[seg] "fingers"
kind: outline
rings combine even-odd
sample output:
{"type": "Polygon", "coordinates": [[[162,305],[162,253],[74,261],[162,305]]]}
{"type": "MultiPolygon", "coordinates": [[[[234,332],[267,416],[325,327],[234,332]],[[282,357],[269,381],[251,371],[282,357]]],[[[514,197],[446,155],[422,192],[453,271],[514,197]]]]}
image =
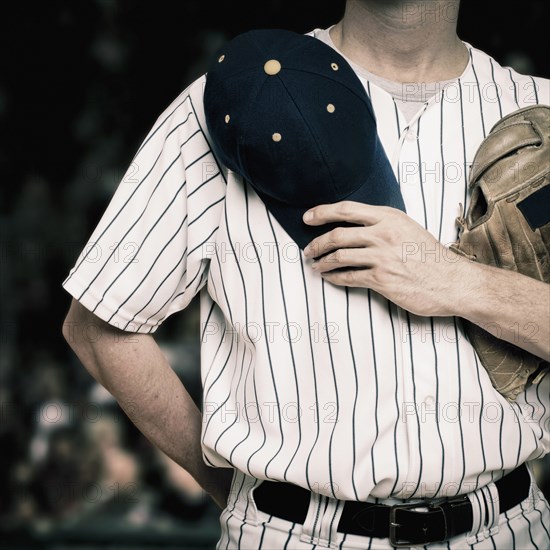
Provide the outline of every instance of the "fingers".
{"type": "Polygon", "coordinates": [[[368,282],[368,277],[369,269],[348,269],[350,270],[336,271],[331,271],[322,273],[322,278],[335,285],[353,287],[371,288],[368,282]]]}
{"type": "Polygon", "coordinates": [[[367,246],[370,244],[367,232],[364,227],[338,227],[314,239],[308,244],[304,250],[304,254],[306,258],[316,258],[339,248],[358,248],[367,246]]]}
{"type": "Polygon", "coordinates": [[[303,217],[304,222],[310,225],[320,225],[332,222],[345,221],[365,225],[372,225],[379,222],[385,217],[389,215],[398,215],[402,212],[391,207],[381,206],[375,206],[352,201],[341,201],[336,203],[317,206],[307,211],[303,217]]]}
{"type": "Polygon", "coordinates": [[[340,248],[332,252],[313,262],[311,266],[313,270],[323,273],[337,269],[348,268],[359,268],[371,267],[375,264],[369,256],[369,251],[365,248],[340,248]]]}

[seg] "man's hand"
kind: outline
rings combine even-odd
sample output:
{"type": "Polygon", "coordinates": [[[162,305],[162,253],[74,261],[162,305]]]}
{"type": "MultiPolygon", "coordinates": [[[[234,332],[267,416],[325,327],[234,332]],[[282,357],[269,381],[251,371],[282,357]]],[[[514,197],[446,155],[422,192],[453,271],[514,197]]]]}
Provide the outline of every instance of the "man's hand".
{"type": "Polygon", "coordinates": [[[314,217],[303,220],[310,225],[320,225],[332,222],[344,221],[361,224],[361,227],[339,227],[313,240],[304,251],[305,257],[314,258],[325,255],[312,263],[312,268],[320,272],[326,280],[338,285],[371,288],[403,308],[418,315],[429,316],[444,316],[454,314],[453,304],[462,294],[470,292],[468,281],[463,278],[464,267],[468,262],[438,242],[429,232],[400,210],[348,201],[318,206],[308,211],[314,217]]]}
{"type": "Polygon", "coordinates": [[[303,252],[307,258],[320,258],[311,265],[327,280],[336,285],[371,288],[406,310],[421,316],[460,316],[480,326],[498,338],[505,340],[545,360],[550,361],[550,285],[516,272],[470,261],[442,245],[426,230],[404,213],[392,208],[344,201],[310,209],[304,216],[304,222],[314,225],[343,221],[360,224],[359,227],[339,227],[313,240],[303,252]]]}

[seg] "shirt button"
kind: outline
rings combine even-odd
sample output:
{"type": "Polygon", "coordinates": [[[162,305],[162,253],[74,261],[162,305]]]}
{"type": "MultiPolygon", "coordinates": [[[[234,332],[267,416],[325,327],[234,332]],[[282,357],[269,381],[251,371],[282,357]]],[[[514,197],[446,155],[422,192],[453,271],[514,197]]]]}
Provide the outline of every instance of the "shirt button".
{"type": "Polygon", "coordinates": [[[417,139],[417,135],[414,132],[410,131],[408,133],[407,131],[406,139],[409,141],[414,141],[417,139]]]}
{"type": "Polygon", "coordinates": [[[435,403],[435,401],[434,396],[430,395],[428,395],[424,400],[425,405],[432,407],[435,403]]]}

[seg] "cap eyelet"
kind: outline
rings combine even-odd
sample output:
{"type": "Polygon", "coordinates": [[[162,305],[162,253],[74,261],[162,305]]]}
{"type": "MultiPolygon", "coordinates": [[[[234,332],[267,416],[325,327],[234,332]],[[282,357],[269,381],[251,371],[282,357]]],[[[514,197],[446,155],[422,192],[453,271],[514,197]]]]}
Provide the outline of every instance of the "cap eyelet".
{"type": "Polygon", "coordinates": [[[272,76],[278,74],[281,70],[281,64],[278,60],[274,59],[269,59],[264,65],[264,72],[269,75],[272,76]]]}
{"type": "Polygon", "coordinates": [[[282,138],[281,134],[277,132],[272,134],[272,140],[275,142],[280,142],[282,138]]]}
{"type": "Polygon", "coordinates": [[[340,68],[339,67],[336,63],[332,62],[334,63],[331,63],[331,68],[335,71],[336,71],[340,68]]]}

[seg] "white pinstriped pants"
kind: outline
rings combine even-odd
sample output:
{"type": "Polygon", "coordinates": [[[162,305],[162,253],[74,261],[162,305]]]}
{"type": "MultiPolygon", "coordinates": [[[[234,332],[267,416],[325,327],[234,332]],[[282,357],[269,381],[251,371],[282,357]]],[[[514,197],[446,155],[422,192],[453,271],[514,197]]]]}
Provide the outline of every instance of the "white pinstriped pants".
{"type": "MultiPolygon", "coordinates": [[[[227,507],[223,511],[220,517],[222,533],[217,545],[218,550],[230,549],[255,550],[310,550],[323,548],[372,550],[393,548],[389,540],[344,534],[336,531],[343,507],[342,502],[331,498],[312,494],[307,516],[303,525],[294,523],[268,515],[257,509],[254,499],[254,491],[262,482],[240,472],[236,472],[233,479],[232,488],[227,507]]],[[[425,549],[490,549],[505,550],[550,549],[550,506],[533,481],[528,496],[522,503],[499,515],[496,489],[493,483],[469,494],[473,506],[474,524],[471,532],[455,537],[444,543],[436,543],[421,547],[425,549]],[[486,510],[484,502],[489,503],[486,510]]]]}

